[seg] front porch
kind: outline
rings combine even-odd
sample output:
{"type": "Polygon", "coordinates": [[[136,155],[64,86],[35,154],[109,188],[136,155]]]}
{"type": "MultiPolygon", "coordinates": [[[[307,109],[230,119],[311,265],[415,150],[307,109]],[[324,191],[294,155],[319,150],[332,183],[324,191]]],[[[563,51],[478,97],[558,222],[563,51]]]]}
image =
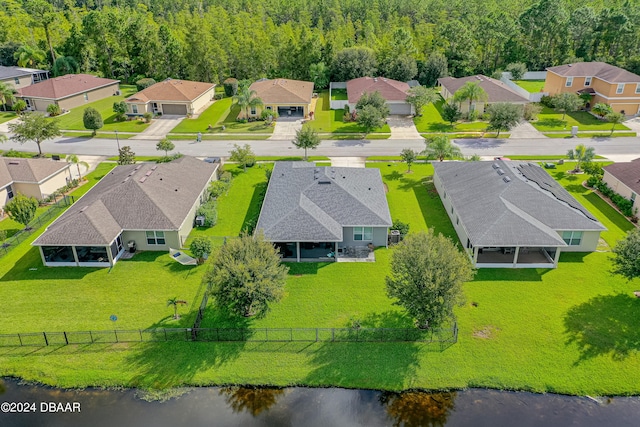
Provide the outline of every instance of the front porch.
{"type": "Polygon", "coordinates": [[[561,250],[557,247],[532,247],[508,246],[506,247],[474,247],[470,254],[473,258],[474,264],[477,268],[556,268],[561,250]]]}

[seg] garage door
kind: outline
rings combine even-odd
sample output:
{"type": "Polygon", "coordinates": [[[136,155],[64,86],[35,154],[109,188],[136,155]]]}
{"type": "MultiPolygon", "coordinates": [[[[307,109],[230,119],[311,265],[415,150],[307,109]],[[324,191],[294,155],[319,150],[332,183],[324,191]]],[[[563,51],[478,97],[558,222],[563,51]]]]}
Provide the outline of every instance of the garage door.
{"type": "Polygon", "coordinates": [[[410,115],[411,113],[411,105],[407,103],[388,103],[388,105],[390,109],[390,114],[397,115],[410,115]]]}
{"type": "Polygon", "coordinates": [[[187,113],[187,106],[183,104],[162,104],[162,110],[164,115],[181,115],[185,116],[187,113]]]}

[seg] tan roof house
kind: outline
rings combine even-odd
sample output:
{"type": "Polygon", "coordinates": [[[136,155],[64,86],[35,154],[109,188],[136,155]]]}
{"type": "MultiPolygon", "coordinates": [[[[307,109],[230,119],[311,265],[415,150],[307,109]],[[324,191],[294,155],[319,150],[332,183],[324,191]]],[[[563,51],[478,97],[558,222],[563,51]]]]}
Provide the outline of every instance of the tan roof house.
{"type": "Polygon", "coordinates": [[[70,165],[65,162],[59,162],[48,159],[2,158],[0,158],[0,212],[9,201],[18,193],[41,200],[67,184],[70,178],[69,169],[70,165]]]}
{"type": "Polygon", "coordinates": [[[602,103],[610,105],[614,111],[623,113],[627,115],[634,115],[640,113],[640,76],[618,67],[602,62],[581,62],[547,68],[547,75],[544,90],[552,96],[563,92],[588,93],[592,95],[591,107],[597,103],[602,103]]]}
{"type": "Polygon", "coordinates": [[[640,197],[637,196],[640,194],[640,157],[630,162],[625,162],[615,163],[604,167],[604,172],[603,181],[614,191],[618,194],[632,201],[633,203],[633,209],[640,211],[640,197]]]}
{"type": "Polygon", "coordinates": [[[353,111],[357,103],[364,93],[369,93],[378,92],[386,100],[390,110],[390,114],[397,115],[407,115],[414,114],[414,109],[412,105],[406,102],[406,100],[410,87],[408,83],[382,77],[362,77],[347,81],[346,84],[348,103],[351,111],[353,111]]]}
{"type": "MultiPolygon", "coordinates": [[[[283,118],[288,117],[295,117],[299,118],[308,117],[311,111],[314,83],[311,82],[287,79],[262,79],[253,83],[250,87],[263,102],[263,106],[249,109],[249,118],[259,117],[263,109],[267,109],[278,112],[279,116],[283,118]]],[[[242,110],[238,116],[240,118],[244,117],[244,113],[242,110]]]]}
{"type": "Polygon", "coordinates": [[[60,108],[68,110],[85,104],[112,96],[119,93],[119,80],[108,79],[86,74],[69,74],[64,76],[53,78],[22,88],[17,91],[16,97],[24,100],[27,104],[27,109],[34,111],[46,111],[49,104],[58,104],[60,108]]]}
{"type": "MultiPolygon", "coordinates": [[[[486,106],[495,103],[504,103],[524,104],[529,102],[529,99],[519,94],[509,87],[504,82],[482,75],[475,75],[460,78],[448,77],[439,78],[438,83],[441,87],[441,95],[446,100],[451,99],[459,89],[468,82],[473,82],[478,84],[487,94],[487,101],[476,101],[471,104],[473,109],[480,112],[484,112],[486,106]]],[[[462,112],[466,114],[469,110],[469,102],[462,102],[460,106],[462,112]]]]}
{"type": "Polygon", "coordinates": [[[34,69],[19,67],[14,67],[0,66],[0,81],[11,86],[16,90],[39,82],[48,79],[49,72],[45,70],[34,69]]]}
{"type": "Polygon", "coordinates": [[[192,157],[185,156],[169,163],[159,164],[148,163],[117,166],[57,219],[34,241],[33,245],[39,247],[44,266],[72,266],[105,267],[113,266],[124,252],[134,246],[138,250],[167,251],[171,248],[181,248],[194,225],[197,208],[207,199],[209,183],[217,178],[218,163],[208,163],[192,157]]]}
{"type": "Polygon", "coordinates": [[[128,115],[133,116],[141,115],[147,112],[158,113],[165,115],[180,115],[184,116],[196,113],[208,105],[214,98],[216,85],[212,83],[197,82],[193,81],[171,79],[167,79],[151,86],[131,96],[125,100],[129,108],[128,115]]]}

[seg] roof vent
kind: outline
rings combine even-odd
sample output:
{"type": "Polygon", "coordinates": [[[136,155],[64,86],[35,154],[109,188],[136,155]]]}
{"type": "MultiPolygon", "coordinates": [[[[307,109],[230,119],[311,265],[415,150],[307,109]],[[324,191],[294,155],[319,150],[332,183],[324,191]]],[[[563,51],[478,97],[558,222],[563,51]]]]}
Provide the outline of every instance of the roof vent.
{"type": "Polygon", "coordinates": [[[21,163],[18,161],[11,161],[10,160],[9,165],[18,165],[21,163]]]}
{"type": "Polygon", "coordinates": [[[503,170],[501,168],[497,169],[498,176],[499,175],[501,176],[505,174],[504,170],[503,170]]]}
{"type": "Polygon", "coordinates": [[[139,170],[142,166],[142,164],[139,165],[134,168],[134,172],[135,171],[139,170]]]}
{"type": "Polygon", "coordinates": [[[144,177],[140,178],[139,182],[142,183],[144,183],[146,181],[147,177],[148,176],[142,176],[144,177]]]}
{"type": "Polygon", "coordinates": [[[572,64],[568,64],[568,67],[572,67],[574,65],[572,64]]]}
{"type": "Polygon", "coordinates": [[[332,182],[329,180],[324,179],[317,182],[320,184],[329,184],[332,182]]]}
{"type": "Polygon", "coordinates": [[[122,182],[124,183],[128,181],[130,178],[130,176],[127,176],[122,182]]]}
{"type": "Polygon", "coordinates": [[[503,179],[503,181],[507,183],[511,182],[511,178],[507,176],[504,176],[503,179]]]}
{"type": "Polygon", "coordinates": [[[79,210],[81,211],[79,212],[84,212],[88,207],[88,206],[89,205],[85,206],[79,210]]]}
{"type": "Polygon", "coordinates": [[[492,167],[495,169],[498,169],[499,167],[500,166],[496,163],[493,163],[492,167]]]}
{"type": "Polygon", "coordinates": [[[145,174],[145,178],[146,177],[150,176],[153,172],[153,170],[149,170],[151,171],[147,171],[145,174]]]}
{"type": "Polygon", "coordinates": [[[151,169],[152,171],[156,170],[158,166],[156,165],[154,165],[151,169]]]}
{"type": "Polygon", "coordinates": [[[374,78],[373,81],[376,82],[379,80],[376,78],[374,78]]]}

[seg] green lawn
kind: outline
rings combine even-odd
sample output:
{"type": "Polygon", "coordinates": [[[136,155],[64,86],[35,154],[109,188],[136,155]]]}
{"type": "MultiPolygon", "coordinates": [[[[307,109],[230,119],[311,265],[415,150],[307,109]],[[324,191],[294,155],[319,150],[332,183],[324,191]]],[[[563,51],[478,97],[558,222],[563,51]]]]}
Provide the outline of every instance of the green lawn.
{"type": "MultiPolygon", "coordinates": [[[[33,348],[0,348],[0,375],[12,375],[64,387],[97,385],[157,388],[185,385],[238,384],[332,386],[396,390],[412,388],[440,389],[484,387],[586,395],[640,394],[640,333],[636,324],[640,303],[630,292],[638,287],[610,274],[609,253],[563,254],[558,269],[486,269],[479,271],[474,281],[465,285],[466,303],[458,309],[459,342],[443,350],[437,345],[409,343],[298,343],[276,342],[210,343],[151,343],[33,348]]],[[[125,317],[135,308],[143,312],[130,320],[134,325],[150,319],[160,321],[171,312],[164,304],[168,285],[181,298],[183,288],[197,294],[191,277],[201,273],[203,266],[189,277],[162,254],[158,260],[148,259],[119,263],[112,271],[81,269],[85,273],[62,272],[58,269],[31,272],[22,260],[14,267],[4,264],[0,271],[0,288],[9,304],[5,308],[0,330],[14,329],[17,325],[45,323],[38,318],[41,313],[57,313],[61,318],[46,324],[50,330],[61,324],[100,322],[112,312],[125,317]],[[101,292],[103,280],[121,299],[109,306],[110,295],[101,292]],[[148,274],[158,275],[151,284],[142,276],[148,274]],[[48,287],[55,282],[59,291],[54,296],[48,287]],[[142,304],[130,304],[130,299],[141,298],[142,304]],[[29,290],[28,298],[14,288],[29,290]],[[84,315],[83,319],[72,318],[75,312],[84,315]],[[96,310],[78,307],[77,301],[96,310]],[[99,289],[82,286],[86,281],[99,289]],[[71,274],[63,284],[56,281],[71,274]],[[31,281],[29,274],[42,275],[31,281]],[[84,292],[94,297],[89,303],[84,292]],[[149,295],[136,288],[148,288],[149,295]]],[[[351,317],[358,317],[364,326],[406,327],[412,323],[385,295],[384,279],[392,249],[377,249],[375,263],[315,263],[291,264],[285,296],[264,319],[234,319],[210,309],[204,320],[207,326],[345,327],[351,317]]],[[[409,222],[413,232],[430,227],[455,239],[451,224],[430,181],[433,167],[421,163],[413,165],[413,173],[407,174],[405,164],[375,163],[367,166],[379,168],[386,183],[392,218],[409,222]]],[[[219,200],[220,235],[238,233],[246,217],[260,208],[253,201],[257,186],[264,182],[263,171],[253,167],[247,174],[236,174],[231,190],[219,200]]],[[[566,164],[550,172],[610,229],[602,237],[611,245],[633,226],[579,182],[585,177],[565,174],[572,165],[566,164]]]]}
{"type": "Polygon", "coordinates": [[[545,80],[514,80],[513,82],[524,89],[531,93],[537,93],[543,90],[545,84],[545,80]]]}
{"type": "MultiPolygon", "coordinates": [[[[577,138],[606,138],[629,137],[633,137],[637,136],[636,132],[617,132],[612,135],[609,130],[609,132],[597,133],[578,133],[577,138]]],[[[573,138],[572,134],[569,132],[553,133],[545,132],[544,135],[549,138],[554,138],[558,139],[565,138],[573,138]]]]}
{"type": "Polygon", "coordinates": [[[236,121],[237,117],[240,112],[240,107],[234,103],[232,98],[225,98],[215,102],[208,108],[196,119],[184,119],[170,132],[175,133],[198,133],[198,132],[215,134],[223,132],[226,133],[246,133],[269,134],[273,132],[274,126],[266,126],[264,121],[258,121],[243,123],[236,121]]]}
{"type": "Polygon", "coordinates": [[[0,111],[0,124],[8,121],[16,117],[17,117],[16,113],[11,111],[0,111]]]}
{"type": "Polygon", "coordinates": [[[348,100],[347,92],[346,89],[332,89],[331,92],[331,100],[334,101],[344,100],[348,100]]]}
{"type": "MultiPolygon", "coordinates": [[[[329,91],[324,91],[319,94],[315,110],[314,120],[309,121],[304,125],[314,129],[320,133],[355,133],[361,134],[365,131],[361,126],[354,122],[343,122],[344,109],[334,110],[330,109],[329,91]]],[[[382,128],[375,129],[373,133],[390,133],[390,127],[385,124],[382,128]]]]}
{"type": "Polygon", "coordinates": [[[63,130],[85,130],[83,119],[84,109],[88,107],[92,107],[98,110],[103,117],[104,125],[100,130],[102,132],[112,132],[116,130],[123,132],[141,132],[150,125],[140,120],[136,120],[117,122],[115,120],[116,115],[113,111],[113,104],[123,100],[138,91],[134,85],[120,85],[121,96],[112,96],[74,108],[68,113],[52,119],[58,121],[59,128],[63,130]]]}
{"type": "Polygon", "coordinates": [[[462,122],[452,125],[444,120],[442,117],[442,107],[445,101],[441,98],[437,102],[425,106],[422,111],[422,116],[416,117],[413,119],[419,133],[425,133],[463,132],[482,131],[486,130],[487,122],[478,121],[472,122],[462,122]]]}
{"type": "MultiPolygon", "coordinates": [[[[538,116],[538,120],[531,122],[534,127],[541,131],[560,131],[565,130],[570,131],[573,126],[578,126],[578,130],[610,131],[613,125],[597,118],[589,113],[582,111],[571,112],[566,114],[564,121],[562,118],[562,113],[558,113],[553,109],[547,107],[543,107],[542,111],[538,116]]],[[[630,129],[622,124],[618,124],[614,126],[616,130],[628,130],[630,129]]]]}

